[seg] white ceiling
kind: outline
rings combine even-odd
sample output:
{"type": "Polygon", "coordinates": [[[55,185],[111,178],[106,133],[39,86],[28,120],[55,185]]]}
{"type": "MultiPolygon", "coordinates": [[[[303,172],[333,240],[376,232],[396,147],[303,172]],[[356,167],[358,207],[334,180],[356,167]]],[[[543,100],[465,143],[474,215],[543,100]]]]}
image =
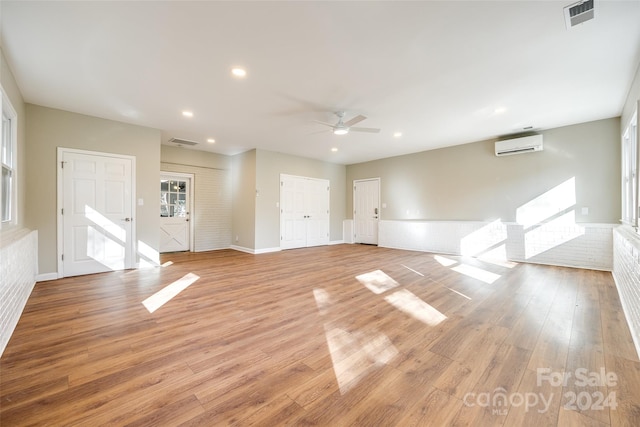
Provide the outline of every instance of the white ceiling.
{"type": "Polygon", "coordinates": [[[26,102],[161,129],[164,144],[171,136],[199,141],[198,149],[232,155],[253,147],[346,164],[477,141],[517,132],[528,126],[542,129],[619,116],[640,58],[640,1],[596,1],[596,19],[567,31],[562,8],[574,1],[275,2],[153,1],[131,2],[46,2],[2,0],[2,48],[26,102]],[[369,118],[357,126],[381,128],[381,132],[335,136],[313,120],[335,122],[332,111],[347,110],[347,119],[361,113],[369,118]],[[239,65],[247,68],[248,76],[241,80],[231,77],[230,68],[239,65]],[[183,109],[194,112],[192,119],[181,116],[183,109]],[[397,131],[404,133],[400,139],[391,136],[397,131]]]}

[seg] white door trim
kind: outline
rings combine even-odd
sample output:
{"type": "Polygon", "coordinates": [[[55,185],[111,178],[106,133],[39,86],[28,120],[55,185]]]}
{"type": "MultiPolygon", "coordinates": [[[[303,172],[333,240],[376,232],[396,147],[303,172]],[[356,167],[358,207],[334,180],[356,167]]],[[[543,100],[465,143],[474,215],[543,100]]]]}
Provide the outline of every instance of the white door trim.
{"type": "Polygon", "coordinates": [[[64,277],[64,269],[62,257],[64,250],[64,234],[62,210],[64,201],[63,196],[63,185],[62,164],[64,153],[73,153],[106,157],[112,157],[130,160],[131,164],[132,183],[131,194],[132,217],[134,221],[131,228],[131,239],[129,243],[132,256],[129,264],[125,265],[126,270],[137,266],[137,240],[136,236],[137,222],[136,183],[136,157],[134,156],[67,148],[63,147],[57,147],[56,171],[57,179],[57,199],[56,206],[57,228],[57,274],[58,278],[64,277]]]}
{"type": "Polygon", "coordinates": [[[165,176],[172,176],[180,178],[188,178],[189,180],[189,223],[189,241],[190,239],[189,248],[189,252],[195,252],[194,231],[194,190],[195,174],[189,173],[172,172],[166,171],[160,171],[160,177],[165,176]]]}

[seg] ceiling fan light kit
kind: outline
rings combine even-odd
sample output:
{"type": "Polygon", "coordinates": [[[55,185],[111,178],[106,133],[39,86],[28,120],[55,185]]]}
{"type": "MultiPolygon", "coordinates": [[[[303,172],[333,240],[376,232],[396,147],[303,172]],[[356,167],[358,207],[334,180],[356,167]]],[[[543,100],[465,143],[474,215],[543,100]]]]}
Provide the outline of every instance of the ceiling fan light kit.
{"type": "Polygon", "coordinates": [[[370,128],[354,127],[352,126],[366,119],[366,117],[362,115],[359,115],[353,118],[346,122],[343,121],[345,115],[345,111],[338,111],[333,113],[338,117],[338,121],[336,124],[332,124],[318,121],[315,122],[332,128],[333,134],[338,135],[343,135],[347,134],[351,131],[358,132],[363,132],[376,133],[380,132],[380,129],[374,128],[370,128]]]}

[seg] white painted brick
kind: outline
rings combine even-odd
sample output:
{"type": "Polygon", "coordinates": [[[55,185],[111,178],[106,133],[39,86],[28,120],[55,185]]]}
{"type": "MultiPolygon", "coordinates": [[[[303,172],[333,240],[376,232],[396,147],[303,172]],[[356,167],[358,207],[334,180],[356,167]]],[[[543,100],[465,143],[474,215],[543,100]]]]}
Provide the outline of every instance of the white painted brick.
{"type": "Polygon", "coordinates": [[[35,284],[35,278],[37,274],[37,264],[38,238],[37,231],[23,233],[17,238],[7,242],[3,240],[3,244],[0,250],[0,355],[2,354],[17,324],[23,310],[35,284]]]}
{"type": "Polygon", "coordinates": [[[525,230],[522,225],[501,222],[425,221],[379,221],[379,246],[448,254],[479,256],[492,248],[504,245],[504,252],[508,261],[527,262],[611,271],[613,265],[613,242],[612,229],[616,226],[609,224],[547,224],[530,227],[525,230]]]}
{"type": "Polygon", "coordinates": [[[196,202],[192,216],[195,230],[194,237],[194,248],[195,252],[226,248],[232,244],[231,227],[232,220],[231,209],[231,177],[228,170],[165,163],[161,163],[161,170],[169,172],[191,173],[195,175],[194,189],[196,202]]]}
{"type": "Polygon", "coordinates": [[[613,274],[626,318],[630,328],[638,354],[640,354],[640,261],[639,255],[640,238],[635,232],[625,227],[619,227],[614,231],[613,270],[613,274]]]}

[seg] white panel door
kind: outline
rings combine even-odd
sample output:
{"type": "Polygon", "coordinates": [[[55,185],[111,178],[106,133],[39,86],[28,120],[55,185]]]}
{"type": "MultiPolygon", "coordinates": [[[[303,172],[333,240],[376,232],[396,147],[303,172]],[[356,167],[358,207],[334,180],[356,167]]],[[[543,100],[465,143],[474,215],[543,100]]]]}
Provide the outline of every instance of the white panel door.
{"type": "Polygon", "coordinates": [[[355,243],[373,244],[377,246],[378,242],[379,200],[380,188],[380,180],[376,178],[377,179],[359,180],[354,181],[354,224],[355,234],[354,239],[355,243]]]}
{"type": "Polygon", "coordinates": [[[306,230],[305,193],[306,187],[304,181],[290,176],[282,175],[281,180],[280,206],[281,210],[281,249],[288,249],[302,247],[306,247],[306,230]]]}
{"type": "Polygon", "coordinates": [[[306,199],[305,203],[307,218],[306,224],[307,234],[307,239],[306,246],[317,246],[329,244],[329,196],[330,194],[329,181],[316,179],[305,179],[306,185],[305,195],[306,199]]]}
{"type": "Polygon", "coordinates": [[[166,174],[163,174],[160,179],[160,253],[186,251],[190,250],[190,194],[191,181],[189,177],[166,174]]]}
{"type": "Polygon", "coordinates": [[[293,176],[282,174],[281,179],[281,191],[280,198],[281,218],[280,222],[281,232],[281,249],[288,249],[329,244],[329,180],[324,180],[293,176]]]}
{"type": "Polygon", "coordinates": [[[132,236],[133,207],[132,198],[133,187],[132,158],[62,151],[62,222],[63,250],[62,263],[64,276],[70,276],[133,268],[134,248],[132,236]]]}

